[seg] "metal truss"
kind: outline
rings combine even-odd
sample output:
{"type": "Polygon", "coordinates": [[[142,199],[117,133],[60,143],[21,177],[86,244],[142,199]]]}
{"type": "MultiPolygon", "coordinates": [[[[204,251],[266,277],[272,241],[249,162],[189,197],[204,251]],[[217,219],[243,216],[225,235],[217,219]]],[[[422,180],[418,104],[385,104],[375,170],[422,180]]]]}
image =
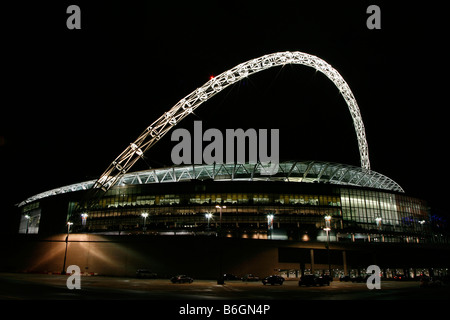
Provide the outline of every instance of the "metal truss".
{"type": "Polygon", "coordinates": [[[204,102],[231,85],[250,75],[270,68],[287,64],[297,64],[312,67],[326,75],[336,86],[347,103],[353,122],[359,147],[361,167],[370,171],[370,165],[365,131],[361,115],[356,101],[348,85],[342,77],[333,67],[323,60],[313,55],[300,52],[279,52],[266,55],[240,64],[211,79],[176,103],[170,110],[165,113],[144,130],[145,131],[118,156],[94,184],[93,188],[105,192],[119,181],[122,176],[127,173],[140,157],[153,146],[168,132],[183,119],[190,114],[204,102]]]}
{"type": "Polygon", "coordinates": [[[329,162],[313,161],[290,161],[277,164],[278,170],[277,174],[270,176],[262,174],[264,167],[261,163],[253,164],[239,164],[235,163],[231,164],[191,165],[173,167],[147,170],[126,174],[120,178],[118,185],[130,185],[156,183],[162,183],[211,179],[217,181],[281,181],[332,184],[346,186],[355,186],[400,192],[404,192],[400,185],[388,177],[374,171],[358,167],[348,165],[329,162]]]}
{"type": "MultiPolygon", "coordinates": [[[[330,162],[310,161],[290,161],[277,164],[278,174],[270,176],[262,174],[264,167],[261,163],[253,164],[234,164],[188,165],[146,170],[124,174],[117,182],[116,186],[141,185],[156,183],[174,183],[182,181],[200,180],[231,181],[281,181],[331,184],[345,186],[353,186],[371,188],[388,191],[404,192],[400,185],[388,177],[374,171],[354,166],[330,162]]],[[[61,194],[86,190],[90,191],[96,180],[91,180],[50,190],[33,196],[21,202],[18,206],[22,206],[40,199],[61,194]]]]}

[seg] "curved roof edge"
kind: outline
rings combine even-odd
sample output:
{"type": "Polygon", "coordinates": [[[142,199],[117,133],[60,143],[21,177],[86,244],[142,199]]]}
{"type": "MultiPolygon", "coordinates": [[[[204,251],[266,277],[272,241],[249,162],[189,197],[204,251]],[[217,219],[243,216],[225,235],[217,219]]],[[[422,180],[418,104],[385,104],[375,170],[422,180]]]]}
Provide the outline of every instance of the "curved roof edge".
{"type": "MultiPolygon", "coordinates": [[[[165,168],[152,169],[128,173],[120,178],[117,185],[132,185],[186,181],[211,179],[217,181],[279,181],[313,183],[325,183],[346,186],[355,186],[400,192],[404,192],[400,185],[388,177],[374,171],[355,166],[330,162],[316,161],[286,161],[276,165],[275,170],[276,174],[270,175],[271,165],[255,164],[229,164],[193,165],[173,166],[165,168]]],[[[34,195],[19,203],[19,207],[43,198],[60,194],[90,189],[94,184],[96,180],[91,180],[57,188],[34,195]]]]}

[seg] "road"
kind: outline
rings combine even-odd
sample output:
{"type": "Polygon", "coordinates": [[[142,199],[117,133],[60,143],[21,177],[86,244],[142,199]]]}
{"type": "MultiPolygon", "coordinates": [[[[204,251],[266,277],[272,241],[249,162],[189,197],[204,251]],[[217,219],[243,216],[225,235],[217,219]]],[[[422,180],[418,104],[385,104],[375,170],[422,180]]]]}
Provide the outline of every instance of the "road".
{"type": "Polygon", "coordinates": [[[418,282],[406,282],[382,281],[380,290],[369,290],[365,283],[356,283],[333,281],[330,286],[318,287],[299,287],[297,281],[285,281],[283,285],[265,286],[260,282],[227,281],[224,285],[217,285],[216,281],[210,280],[196,280],[190,284],[172,284],[168,279],[142,279],[96,276],[80,276],[81,289],[68,289],[66,283],[68,276],[60,275],[0,273],[0,299],[5,300],[101,300],[209,300],[331,300],[392,300],[415,299],[419,300],[440,299],[448,300],[450,296],[450,286],[444,286],[433,288],[420,288],[418,282]]]}

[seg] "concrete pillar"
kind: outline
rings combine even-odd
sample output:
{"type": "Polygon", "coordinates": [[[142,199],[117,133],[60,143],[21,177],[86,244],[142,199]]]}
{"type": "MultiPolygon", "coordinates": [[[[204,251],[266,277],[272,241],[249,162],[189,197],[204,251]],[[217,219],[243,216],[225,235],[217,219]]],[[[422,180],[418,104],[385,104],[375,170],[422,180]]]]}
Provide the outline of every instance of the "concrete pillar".
{"type": "Polygon", "coordinates": [[[347,265],[346,252],[344,249],[342,252],[343,263],[344,273],[345,276],[349,275],[348,274],[347,265]]]}
{"type": "Polygon", "coordinates": [[[314,261],[314,250],[312,249],[310,249],[311,266],[311,274],[313,274],[315,270],[314,261]]]}
{"type": "Polygon", "coordinates": [[[302,262],[300,262],[300,267],[301,277],[305,276],[304,275],[305,268],[305,264],[302,260],[302,262]]]}

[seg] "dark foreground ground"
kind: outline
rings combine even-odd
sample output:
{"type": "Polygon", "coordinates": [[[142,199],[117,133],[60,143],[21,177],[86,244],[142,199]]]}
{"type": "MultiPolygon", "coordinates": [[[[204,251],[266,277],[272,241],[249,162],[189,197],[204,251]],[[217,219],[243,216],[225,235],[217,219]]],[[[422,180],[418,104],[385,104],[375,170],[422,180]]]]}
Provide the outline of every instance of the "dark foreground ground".
{"type": "Polygon", "coordinates": [[[366,283],[357,283],[333,281],[330,286],[312,287],[299,287],[297,281],[285,281],[283,285],[264,285],[260,282],[226,281],[225,285],[217,285],[216,280],[195,280],[190,284],[173,284],[167,279],[143,279],[97,276],[80,276],[80,289],[69,289],[66,283],[69,276],[59,275],[0,273],[0,300],[45,300],[64,299],[101,300],[105,299],[158,300],[194,300],[203,299],[226,300],[267,300],[272,299],[283,300],[409,300],[450,299],[450,286],[446,285],[435,287],[421,287],[418,281],[382,281],[380,290],[368,290],[366,283]]]}
{"type": "MultiPolygon", "coordinates": [[[[434,307],[444,306],[450,299],[450,287],[445,285],[437,287],[420,287],[419,282],[382,281],[380,290],[369,290],[365,283],[356,283],[333,281],[330,286],[316,287],[299,287],[297,281],[285,281],[283,285],[265,286],[260,282],[227,281],[224,285],[218,285],[214,280],[195,280],[190,284],[172,284],[168,279],[142,279],[96,276],[80,276],[81,289],[68,289],[66,282],[69,276],[59,275],[0,273],[0,298],[3,306],[10,304],[16,309],[14,300],[24,300],[46,305],[45,301],[66,300],[83,300],[84,304],[61,301],[60,304],[80,307],[84,305],[97,305],[103,309],[107,308],[110,313],[115,307],[121,309],[125,301],[131,302],[136,312],[162,310],[171,316],[179,316],[186,308],[214,306],[214,313],[209,316],[197,313],[194,317],[233,316],[225,312],[245,312],[247,307],[238,307],[242,305],[261,306],[259,316],[267,318],[268,314],[263,314],[264,306],[269,306],[267,313],[278,313],[282,311],[302,310],[305,306],[326,312],[329,304],[332,310],[350,308],[355,305],[355,300],[359,300],[358,305],[376,306],[379,311],[380,303],[372,300],[394,300],[394,306],[401,309],[407,306],[419,308],[433,302],[434,307]],[[339,302],[323,302],[323,300],[334,300],[339,302]],[[414,301],[400,301],[398,300],[416,300],[414,301]],[[322,301],[319,306],[317,301],[322,301]]],[[[207,309],[195,309],[196,312],[203,312],[207,309]]]]}

